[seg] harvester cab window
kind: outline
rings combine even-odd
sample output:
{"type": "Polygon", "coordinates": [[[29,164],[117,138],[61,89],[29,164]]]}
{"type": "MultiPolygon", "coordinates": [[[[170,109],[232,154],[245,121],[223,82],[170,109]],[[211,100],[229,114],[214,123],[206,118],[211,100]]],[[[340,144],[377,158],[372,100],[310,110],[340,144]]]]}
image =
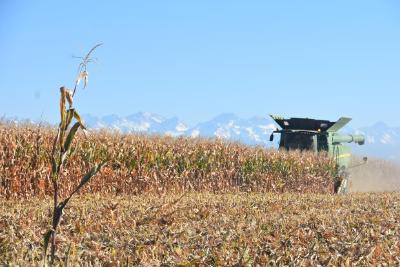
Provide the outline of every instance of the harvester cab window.
{"type": "Polygon", "coordinates": [[[312,150],[314,146],[313,141],[313,135],[312,135],[305,133],[286,133],[283,139],[283,143],[279,146],[284,147],[289,150],[293,150],[297,149],[302,150],[312,150]]]}
{"type": "Polygon", "coordinates": [[[318,135],[317,139],[318,145],[318,151],[328,151],[328,143],[327,136],[325,135],[318,135]]]}

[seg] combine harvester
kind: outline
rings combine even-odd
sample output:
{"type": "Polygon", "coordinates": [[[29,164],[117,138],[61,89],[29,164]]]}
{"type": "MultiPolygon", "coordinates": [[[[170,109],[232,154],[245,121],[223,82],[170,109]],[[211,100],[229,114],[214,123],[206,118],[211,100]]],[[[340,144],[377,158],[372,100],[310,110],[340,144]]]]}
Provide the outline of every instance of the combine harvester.
{"type": "MultiPolygon", "coordinates": [[[[342,144],[353,142],[363,146],[365,139],[363,135],[341,135],[336,133],[341,129],[352,119],[343,117],[336,122],[324,120],[320,120],[305,118],[294,118],[286,119],[280,116],[270,115],[281,128],[281,130],[277,129],[270,135],[270,141],[274,140],[274,133],[280,133],[279,148],[289,150],[305,150],[317,152],[326,151],[331,158],[336,162],[337,172],[334,188],[335,193],[348,193],[350,185],[348,171],[351,158],[351,147],[342,144]]],[[[367,157],[363,157],[364,163],[367,161],[367,157]]]]}

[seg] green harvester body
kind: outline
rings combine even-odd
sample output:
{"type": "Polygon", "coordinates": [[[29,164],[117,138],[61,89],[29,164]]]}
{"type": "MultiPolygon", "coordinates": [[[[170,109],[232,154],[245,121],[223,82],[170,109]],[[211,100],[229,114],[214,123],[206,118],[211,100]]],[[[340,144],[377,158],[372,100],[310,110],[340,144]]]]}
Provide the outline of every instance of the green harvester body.
{"type": "Polygon", "coordinates": [[[305,150],[317,152],[325,151],[336,163],[337,171],[337,175],[334,187],[336,193],[347,193],[349,189],[349,175],[348,170],[351,158],[351,148],[343,143],[356,143],[360,145],[364,145],[365,139],[363,135],[342,135],[337,132],[352,120],[349,118],[343,117],[335,122],[305,118],[294,118],[286,119],[280,116],[270,115],[281,128],[274,131],[271,135],[270,141],[272,141],[274,132],[280,134],[279,148],[289,150],[305,150]]]}

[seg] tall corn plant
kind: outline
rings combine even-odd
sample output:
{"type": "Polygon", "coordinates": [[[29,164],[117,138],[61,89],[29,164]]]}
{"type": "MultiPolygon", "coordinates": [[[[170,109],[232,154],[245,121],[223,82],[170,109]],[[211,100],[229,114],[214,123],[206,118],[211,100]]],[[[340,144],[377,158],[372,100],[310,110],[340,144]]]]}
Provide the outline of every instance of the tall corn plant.
{"type": "Polygon", "coordinates": [[[60,122],[53,142],[52,151],[50,156],[51,164],[51,180],[53,188],[53,199],[52,226],[44,235],[44,264],[46,267],[47,252],[49,244],[51,244],[50,261],[51,267],[54,263],[56,248],[56,238],[58,226],[62,216],[63,210],[66,206],[71,198],[95,175],[99,172],[106,162],[102,162],[93,166],[86,175],[82,177],[80,182],[72,192],[64,199],[60,202],[59,195],[59,191],[61,180],[61,175],[67,159],[71,151],[71,147],[75,136],[78,130],[81,129],[85,132],[86,128],[78,112],[73,106],[73,102],[76,91],[82,80],[84,89],[86,87],[88,78],[87,65],[94,60],[90,57],[94,50],[102,44],[98,44],[91,49],[85,57],[83,57],[78,69],[78,76],[73,90],[69,90],[64,86],[60,88],[60,122]],[[71,126],[74,120],[76,122],[71,126]]]}

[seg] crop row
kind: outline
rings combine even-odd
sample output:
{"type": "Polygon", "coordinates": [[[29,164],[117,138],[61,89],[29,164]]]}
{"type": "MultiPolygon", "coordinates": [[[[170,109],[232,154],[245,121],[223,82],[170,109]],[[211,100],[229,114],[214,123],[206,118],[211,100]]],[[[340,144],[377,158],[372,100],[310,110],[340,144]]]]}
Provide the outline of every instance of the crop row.
{"type": "MultiPolygon", "coordinates": [[[[148,192],[160,194],[167,192],[198,191],[207,191],[216,192],[237,190],[244,191],[277,192],[309,192],[332,193],[335,170],[335,164],[323,154],[318,154],[299,152],[286,152],[263,148],[246,146],[239,143],[210,139],[177,138],[128,134],[106,131],[94,131],[85,136],[82,133],[78,135],[61,176],[61,191],[64,195],[75,186],[95,162],[108,160],[108,164],[88,185],[83,191],[90,192],[121,193],[138,194],[148,192]]],[[[55,128],[30,125],[16,125],[3,122],[0,126],[0,196],[13,197],[26,197],[51,194],[50,177],[50,164],[49,157],[55,132],[55,128]]]]}

